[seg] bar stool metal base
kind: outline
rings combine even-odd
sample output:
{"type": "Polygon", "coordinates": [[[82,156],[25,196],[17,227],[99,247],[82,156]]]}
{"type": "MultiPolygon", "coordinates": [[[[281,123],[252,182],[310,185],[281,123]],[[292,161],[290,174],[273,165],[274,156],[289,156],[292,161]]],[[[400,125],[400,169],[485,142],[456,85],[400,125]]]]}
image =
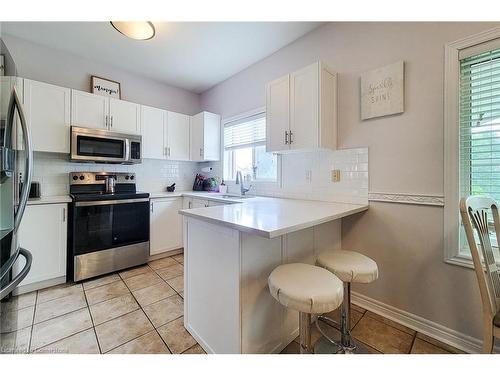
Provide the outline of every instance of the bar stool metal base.
{"type": "Polygon", "coordinates": [[[300,354],[312,354],[313,352],[311,345],[311,333],[310,329],[311,315],[310,313],[299,312],[299,336],[300,354]]]}
{"type": "Polygon", "coordinates": [[[371,353],[370,349],[359,341],[350,338],[350,347],[343,347],[341,344],[341,332],[333,326],[327,323],[328,322],[339,324],[335,321],[325,316],[317,316],[316,325],[322,336],[314,345],[314,354],[367,354],[371,353]]]}
{"type": "Polygon", "coordinates": [[[366,346],[354,340],[351,336],[350,320],[351,316],[351,304],[350,300],[351,294],[351,284],[348,282],[344,282],[344,298],[341,309],[340,323],[326,316],[322,315],[318,316],[316,321],[316,325],[322,336],[315,347],[315,351],[330,353],[341,353],[350,354],[354,353],[361,354],[366,354],[370,352],[366,346]],[[326,333],[324,329],[321,329],[320,322],[326,323],[323,325],[331,328],[330,333],[326,333]],[[340,327],[340,332],[332,328],[336,325],[340,327]],[[335,348],[340,347],[340,351],[335,348]]]}

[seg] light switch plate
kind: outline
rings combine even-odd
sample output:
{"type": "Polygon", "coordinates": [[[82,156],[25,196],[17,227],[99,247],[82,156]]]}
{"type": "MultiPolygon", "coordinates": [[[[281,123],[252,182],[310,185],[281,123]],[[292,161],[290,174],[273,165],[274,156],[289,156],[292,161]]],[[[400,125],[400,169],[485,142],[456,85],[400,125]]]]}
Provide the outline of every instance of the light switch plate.
{"type": "Polygon", "coordinates": [[[340,170],[336,169],[331,171],[331,181],[334,182],[339,182],[340,180],[340,170]]]}

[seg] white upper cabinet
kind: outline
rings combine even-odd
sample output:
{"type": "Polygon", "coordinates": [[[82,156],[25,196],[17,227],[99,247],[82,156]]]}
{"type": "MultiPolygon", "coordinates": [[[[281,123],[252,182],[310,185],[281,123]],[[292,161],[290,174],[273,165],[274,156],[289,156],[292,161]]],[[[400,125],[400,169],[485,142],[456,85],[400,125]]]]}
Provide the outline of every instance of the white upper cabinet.
{"type": "Polygon", "coordinates": [[[220,122],[221,120],[219,115],[205,111],[191,117],[191,128],[190,132],[191,144],[190,150],[191,156],[191,160],[196,161],[216,161],[220,160],[220,122]]]}
{"type": "Polygon", "coordinates": [[[318,78],[319,72],[317,64],[313,64],[290,74],[290,124],[289,143],[292,149],[304,149],[317,147],[319,127],[318,125],[319,109],[318,93],[319,89],[319,82],[318,78]]]}
{"type": "Polygon", "coordinates": [[[76,90],[71,90],[71,125],[85,127],[103,129],[108,129],[109,98],[102,96],[76,90]]]}
{"type": "Polygon", "coordinates": [[[135,103],[117,99],[109,98],[109,129],[113,131],[131,134],[140,134],[140,105],[135,103]]]}
{"type": "Polygon", "coordinates": [[[317,62],[272,82],[266,84],[266,114],[267,152],[280,152],[292,150],[336,149],[337,137],[337,76],[323,62],[317,62]]]}
{"type": "Polygon", "coordinates": [[[167,111],[149,106],[141,106],[141,123],[142,145],[142,158],[159,159],[166,159],[166,130],[167,111]]]}
{"type": "Polygon", "coordinates": [[[169,111],[167,114],[167,159],[174,160],[190,160],[190,116],[169,111]]]}
{"type": "Polygon", "coordinates": [[[93,94],[76,90],[72,90],[71,99],[71,125],[92,128],[102,129],[131,134],[140,134],[140,105],[126,101],[93,94]]]}
{"type": "Polygon", "coordinates": [[[69,153],[69,138],[71,98],[71,90],[66,88],[45,83],[24,79],[24,106],[27,123],[32,135],[33,151],[57,152],[69,153]]]}
{"type": "Polygon", "coordinates": [[[287,75],[271,82],[266,85],[266,149],[268,152],[275,151],[289,150],[289,131],[290,105],[289,100],[290,82],[289,75],[287,75]]]}

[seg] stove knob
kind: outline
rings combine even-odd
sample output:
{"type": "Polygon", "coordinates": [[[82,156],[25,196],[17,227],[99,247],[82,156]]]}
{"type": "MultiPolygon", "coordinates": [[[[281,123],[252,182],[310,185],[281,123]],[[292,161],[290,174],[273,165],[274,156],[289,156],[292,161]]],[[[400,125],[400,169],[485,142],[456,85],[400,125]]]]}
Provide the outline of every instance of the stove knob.
{"type": "Polygon", "coordinates": [[[80,175],[79,178],[80,180],[84,180],[85,177],[82,175],[80,175]]]}
{"type": "Polygon", "coordinates": [[[133,175],[129,177],[131,178],[129,179],[134,180],[134,176],[133,175]]]}
{"type": "Polygon", "coordinates": [[[127,176],[126,174],[125,179],[128,180],[129,178],[128,174],[127,176]]]}
{"type": "Polygon", "coordinates": [[[75,175],[71,178],[74,180],[78,180],[78,176],[75,175]]]}

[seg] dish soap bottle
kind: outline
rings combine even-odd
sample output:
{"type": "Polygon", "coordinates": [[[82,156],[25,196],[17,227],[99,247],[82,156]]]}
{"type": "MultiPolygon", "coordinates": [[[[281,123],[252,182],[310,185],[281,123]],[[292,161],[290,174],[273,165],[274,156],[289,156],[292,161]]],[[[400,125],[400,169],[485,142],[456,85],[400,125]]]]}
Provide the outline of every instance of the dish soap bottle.
{"type": "Polygon", "coordinates": [[[219,193],[223,194],[227,194],[227,186],[224,181],[224,179],[222,179],[221,184],[219,186],[219,193]]]}

